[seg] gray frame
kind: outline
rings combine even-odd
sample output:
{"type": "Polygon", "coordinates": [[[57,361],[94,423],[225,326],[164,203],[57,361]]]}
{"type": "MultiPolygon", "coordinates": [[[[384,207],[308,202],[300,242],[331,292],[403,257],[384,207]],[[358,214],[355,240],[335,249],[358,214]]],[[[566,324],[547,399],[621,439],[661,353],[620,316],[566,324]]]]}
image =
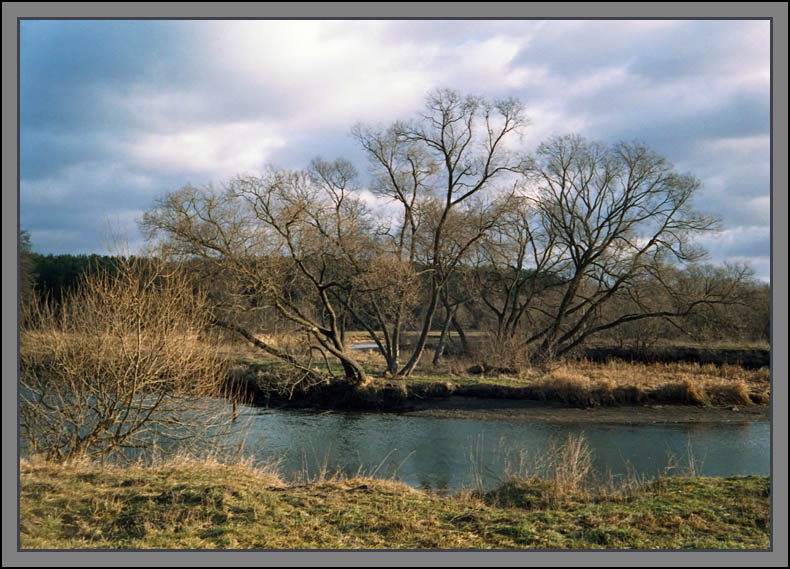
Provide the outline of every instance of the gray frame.
{"type": "Polygon", "coordinates": [[[787,212],[787,3],[549,3],[459,3],[455,4],[421,3],[288,3],[198,3],[194,4],[142,3],[3,3],[3,182],[3,307],[3,410],[3,466],[3,565],[16,566],[45,565],[72,566],[160,564],[178,565],[325,565],[332,566],[399,565],[409,563],[440,565],[513,565],[532,564],[626,566],[659,566],[671,564],[714,566],[787,566],[787,432],[787,384],[787,223],[777,216],[787,212]],[[781,380],[773,383],[772,402],[778,412],[773,414],[773,552],[648,552],[415,552],[241,552],[19,552],[17,546],[17,505],[16,403],[16,374],[18,335],[13,316],[17,314],[16,262],[18,215],[17,59],[18,39],[17,18],[43,18],[347,18],[351,19],[412,18],[482,18],[521,19],[565,18],[582,19],[605,18],[773,18],[772,135],[773,164],[772,181],[772,249],[773,345],[781,349],[772,351],[772,374],[781,380]]]}

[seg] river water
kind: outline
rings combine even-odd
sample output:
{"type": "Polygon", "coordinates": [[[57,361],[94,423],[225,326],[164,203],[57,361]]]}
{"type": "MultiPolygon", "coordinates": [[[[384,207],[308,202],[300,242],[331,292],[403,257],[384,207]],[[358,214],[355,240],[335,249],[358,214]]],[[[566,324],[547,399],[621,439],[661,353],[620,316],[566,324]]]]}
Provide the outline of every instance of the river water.
{"type": "Polygon", "coordinates": [[[362,474],[394,478],[415,487],[452,490],[478,486],[493,488],[509,473],[530,472],[537,470],[556,445],[571,436],[583,436],[592,453],[594,468],[599,476],[619,478],[629,474],[650,477],[666,472],[680,474],[688,473],[689,458],[693,457],[695,474],[709,476],[766,475],[770,473],[770,423],[766,421],[734,423],[638,424],[579,423],[493,419],[489,420],[427,417],[374,413],[288,411],[244,407],[240,417],[245,439],[245,450],[263,465],[278,462],[281,474],[287,480],[312,480],[322,473],[362,474]]]}

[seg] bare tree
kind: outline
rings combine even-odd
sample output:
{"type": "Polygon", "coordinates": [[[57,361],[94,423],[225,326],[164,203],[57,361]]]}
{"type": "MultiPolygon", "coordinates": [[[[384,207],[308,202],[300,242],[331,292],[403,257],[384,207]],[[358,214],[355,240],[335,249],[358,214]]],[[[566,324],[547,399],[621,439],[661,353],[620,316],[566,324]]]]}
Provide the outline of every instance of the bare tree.
{"type": "Polygon", "coordinates": [[[371,190],[379,195],[390,198],[400,210],[399,217],[383,221],[376,231],[376,263],[363,273],[363,280],[359,289],[365,304],[351,307],[359,323],[366,329],[386,360],[388,372],[397,376],[401,365],[401,347],[404,328],[411,324],[411,316],[419,298],[420,277],[424,269],[418,266],[418,251],[421,245],[423,229],[423,205],[430,191],[431,178],[436,174],[437,166],[425,149],[408,141],[395,126],[379,129],[358,125],[351,131],[370,158],[372,176],[371,190]]]}
{"type": "Polygon", "coordinates": [[[543,225],[539,210],[531,200],[523,196],[514,196],[509,200],[507,210],[499,221],[478,244],[475,250],[474,266],[471,272],[476,288],[479,292],[479,310],[491,312],[494,318],[493,341],[497,344],[509,344],[520,330],[536,327],[535,312],[538,299],[546,295],[547,290],[558,286],[561,282],[557,275],[563,267],[563,257],[558,252],[556,235],[543,225]]]}
{"type": "Polygon", "coordinates": [[[475,242],[482,237],[501,211],[490,195],[507,173],[515,170],[519,162],[507,147],[509,139],[516,135],[526,124],[521,103],[513,98],[490,102],[477,97],[463,96],[452,90],[439,90],[428,98],[425,112],[416,121],[396,123],[384,132],[358,126],[353,132],[369,155],[380,193],[391,198],[402,208],[402,223],[392,231],[404,245],[399,257],[416,263],[422,245],[422,266],[428,281],[428,304],[423,314],[418,340],[408,360],[397,372],[402,375],[410,375],[422,356],[441,297],[441,291],[447,279],[475,242]],[[477,216],[478,229],[463,242],[455,240],[448,227],[455,213],[471,218],[477,216]],[[420,243],[416,216],[417,204],[430,203],[433,215],[427,237],[420,243]],[[478,198],[474,208],[469,203],[478,198]]]}
{"type": "Polygon", "coordinates": [[[673,264],[694,262],[702,258],[702,251],[692,245],[695,236],[715,229],[718,221],[692,211],[692,199],[701,185],[693,176],[676,173],[668,162],[642,145],[621,143],[610,148],[576,136],[564,136],[541,144],[528,174],[538,190],[534,200],[540,214],[542,225],[554,241],[555,263],[564,282],[561,292],[555,302],[541,308],[550,318],[547,324],[534,332],[526,342],[538,344],[537,352],[543,357],[563,354],[592,335],[627,322],[648,318],[686,314],[697,307],[726,301],[726,291],[704,287],[692,295],[679,294],[667,271],[673,264]],[[657,306],[652,295],[644,295],[643,282],[648,277],[654,285],[659,285],[676,301],[670,310],[657,306]],[[633,311],[604,317],[603,306],[624,295],[632,301],[633,311]]]}
{"type": "Polygon", "coordinates": [[[155,259],[119,258],[115,276],[104,272],[86,277],[78,290],[67,294],[56,310],[45,303],[27,303],[20,322],[20,423],[22,447],[33,453],[44,453],[48,458],[58,460],[123,454],[130,449],[141,449],[166,440],[181,440],[211,433],[232,419],[221,399],[226,381],[223,364],[209,343],[200,340],[209,319],[204,296],[195,292],[184,274],[155,259]]]}
{"type": "Polygon", "coordinates": [[[755,291],[752,280],[752,270],[745,264],[727,264],[715,266],[709,264],[690,266],[681,271],[677,268],[669,268],[657,276],[653,285],[652,303],[657,305],[655,298],[661,295],[667,308],[665,317],[675,332],[693,341],[720,340],[725,338],[735,340],[741,337],[747,326],[747,315],[754,313],[755,291]]]}
{"type": "Polygon", "coordinates": [[[341,160],[331,163],[316,159],[306,171],[280,171],[271,169],[261,176],[240,176],[230,181],[224,191],[188,187],[164,197],[144,217],[142,224],[152,235],[163,234],[170,252],[180,258],[199,258],[215,267],[232,291],[232,301],[215,313],[214,323],[240,334],[258,347],[310,375],[315,375],[309,364],[256,337],[253,332],[232,319],[240,311],[275,310],[311,338],[308,363],[314,351],[337,358],[343,367],[346,381],[356,386],[367,380],[364,370],[347,349],[345,335],[347,321],[346,300],[353,290],[356,263],[371,253],[365,241],[369,233],[367,209],[350,195],[354,171],[349,163],[341,160]]]}

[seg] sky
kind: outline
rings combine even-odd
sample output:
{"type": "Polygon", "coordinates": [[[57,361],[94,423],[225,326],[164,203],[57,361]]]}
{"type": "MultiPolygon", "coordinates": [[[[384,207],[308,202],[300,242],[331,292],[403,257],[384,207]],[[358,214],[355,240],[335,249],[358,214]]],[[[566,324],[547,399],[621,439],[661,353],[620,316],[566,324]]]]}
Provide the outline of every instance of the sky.
{"type": "Polygon", "coordinates": [[[514,97],[523,100],[530,123],[520,144],[528,152],[550,136],[574,133],[602,142],[639,141],[668,158],[678,171],[691,173],[703,183],[695,204],[697,210],[721,217],[723,230],[702,240],[713,264],[749,262],[757,278],[768,282],[770,271],[770,23],[766,20],[416,20],[307,20],[137,21],[25,20],[20,24],[20,227],[30,233],[33,250],[40,253],[107,253],[107,230],[120,234],[134,248],[142,242],[136,222],[158,197],[186,185],[219,184],[239,173],[257,174],[267,166],[304,168],[313,157],[350,159],[364,175],[367,160],[349,132],[356,122],[384,125],[417,116],[431,92],[442,87],[491,98],[514,97]]]}

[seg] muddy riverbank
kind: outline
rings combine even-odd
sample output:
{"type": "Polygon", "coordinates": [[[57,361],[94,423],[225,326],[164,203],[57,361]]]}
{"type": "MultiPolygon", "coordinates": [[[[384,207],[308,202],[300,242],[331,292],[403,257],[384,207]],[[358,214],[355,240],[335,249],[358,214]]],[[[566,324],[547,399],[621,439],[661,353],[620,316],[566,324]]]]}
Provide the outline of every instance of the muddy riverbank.
{"type": "Polygon", "coordinates": [[[771,410],[770,405],[760,405],[717,407],[704,407],[685,405],[666,405],[654,404],[580,408],[570,407],[557,403],[512,399],[494,399],[451,396],[446,398],[410,402],[410,408],[402,413],[408,415],[430,417],[566,422],[588,422],[634,424],[663,423],[700,423],[711,422],[738,423],[770,420],[771,410]]]}

